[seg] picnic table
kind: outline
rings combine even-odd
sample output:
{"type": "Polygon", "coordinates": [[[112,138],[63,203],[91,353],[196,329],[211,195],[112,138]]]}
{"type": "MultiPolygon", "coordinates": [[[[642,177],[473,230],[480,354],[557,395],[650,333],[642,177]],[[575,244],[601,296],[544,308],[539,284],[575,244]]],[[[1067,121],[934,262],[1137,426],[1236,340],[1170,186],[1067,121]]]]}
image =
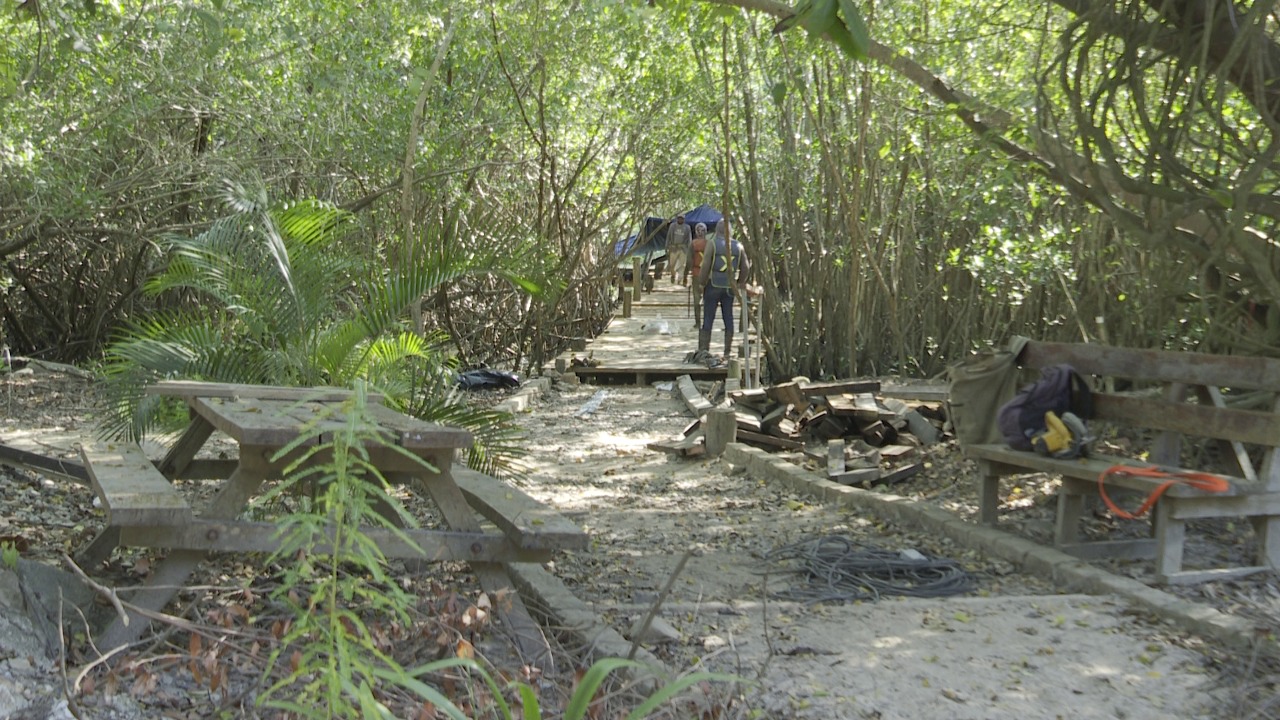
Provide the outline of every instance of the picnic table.
{"type": "MultiPolygon", "coordinates": [[[[315,420],[351,398],[351,391],[188,382],[162,382],[148,388],[148,394],[183,398],[190,410],[189,424],[160,461],[152,462],[135,442],[86,442],[81,449],[87,474],[108,512],[107,528],[81,553],[82,562],[105,558],[117,546],[169,549],[141,587],[117,589],[138,611],[128,610],[129,622],[117,618],[99,638],[99,650],[105,652],[137,640],[148,627],[147,614],[162,611],[209,552],[271,552],[279,547],[276,524],[242,519],[242,512],[267,480],[279,478],[290,461],[325,439],[326,424],[315,420]],[[212,479],[221,481],[213,498],[195,508],[173,484],[174,479],[212,479]],[[239,452],[235,459],[197,459],[198,454],[217,430],[236,442],[239,452]],[[309,436],[282,457],[281,451],[305,435],[309,436]]],[[[545,562],[555,550],[585,548],[588,539],[577,527],[513,487],[471,470],[452,466],[456,450],[471,445],[472,435],[466,430],[424,422],[385,407],[375,395],[366,407],[381,435],[398,448],[369,444],[370,461],[391,481],[404,484],[435,503],[442,523],[435,529],[403,529],[411,544],[384,528],[361,528],[390,559],[468,562],[515,641],[525,660],[536,665],[549,657],[546,640],[512,587],[505,562],[545,562]],[[485,531],[475,511],[488,518],[497,528],[485,531]]]]}

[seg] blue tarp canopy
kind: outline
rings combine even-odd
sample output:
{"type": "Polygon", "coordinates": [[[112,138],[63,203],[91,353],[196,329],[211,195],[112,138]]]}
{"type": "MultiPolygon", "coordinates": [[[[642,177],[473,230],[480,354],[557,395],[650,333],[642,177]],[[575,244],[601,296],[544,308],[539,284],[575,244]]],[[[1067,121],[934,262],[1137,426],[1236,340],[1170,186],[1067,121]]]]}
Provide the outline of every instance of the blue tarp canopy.
{"type": "Polygon", "coordinates": [[[723,219],[723,215],[717,210],[707,204],[703,204],[685,214],[685,220],[688,225],[696,227],[697,223],[703,223],[707,226],[708,236],[714,234],[715,229],[719,222],[723,219]]]}
{"type": "Polygon", "coordinates": [[[644,221],[641,233],[616,242],[614,247],[615,255],[620,258],[632,255],[651,255],[666,248],[667,222],[664,218],[656,217],[647,217],[644,221]]]}
{"type": "MultiPolygon", "coordinates": [[[[634,255],[641,255],[653,260],[665,256],[668,226],[675,218],[645,217],[641,232],[616,242],[614,246],[615,256],[621,259],[634,255]]],[[[707,226],[708,234],[712,235],[723,216],[720,212],[709,205],[703,204],[684,214],[686,223],[692,227],[701,222],[707,226]]]]}

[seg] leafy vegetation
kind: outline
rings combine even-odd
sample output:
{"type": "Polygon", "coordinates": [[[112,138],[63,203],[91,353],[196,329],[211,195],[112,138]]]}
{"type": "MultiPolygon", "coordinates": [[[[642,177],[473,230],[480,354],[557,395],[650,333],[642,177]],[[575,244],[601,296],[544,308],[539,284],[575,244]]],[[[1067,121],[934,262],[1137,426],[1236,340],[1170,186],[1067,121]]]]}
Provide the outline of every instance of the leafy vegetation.
{"type": "Polygon", "coordinates": [[[102,426],[107,435],[139,438],[166,418],[163,398],[143,394],[144,387],[158,379],[177,378],[236,383],[300,386],[348,386],[357,380],[368,382],[386,397],[387,404],[431,420],[451,423],[472,429],[478,439],[468,459],[479,470],[505,467],[515,452],[514,433],[503,414],[467,408],[451,391],[454,358],[447,352],[446,336],[437,331],[423,335],[407,324],[406,308],[449,282],[479,271],[475,264],[437,255],[437,265],[410,267],[397,272],[380,272],[340,242],[353,226],[351,214],[317,201],[270,207],[264,193],[230,185],[225,199],[232,212],[195,238],[166,237],[167,267],[146,283],[151,295],[182,294],[185,298],[132,324],[107,350],[106,379],[113,413],[102,426]]]}
{"type": "Polygon", "coordinates": [[[472,263],[494,250],[520,252],[520,272],[546,290],[533,297],[489,276],[468,275],[438,288],[422,305],[422,326],[443,329],[462,363],[537,369],[569,340],[601,329],[611,309],[609,247],[640,218],[710,201],[737,215],[766,290],[763,312],[773,374],[929,373],[974,346],[1015,332],[1152,345],[1274,353],[1280,344],[1271,188],[1275,181],[1268,83],[1253,83],[1247,68],[1277,45],[1261,14],[1203,17],[1120,2],[1111,16],[1073,15],[1074,6],[871,5],[831,0],[785,5],[767,2],[552,5],[389,2],[376,12],[316,2],[152,6],[134,3],[7,3],[0,17],[0,164],[0,291],[6,295],[5,340],[19,353],[95,359],[124,321],[183,310],[189,293],[145,293],[148,279],[169,267],[169,236],[200,237],[224,216],[221,185],[226,178],[296,204],[317,197],[348,213],[350,254],[361,259],[359,272],[448,257],[472,263]],[[1233,23],[1251,33],[1210,33],[1233,23]]]}

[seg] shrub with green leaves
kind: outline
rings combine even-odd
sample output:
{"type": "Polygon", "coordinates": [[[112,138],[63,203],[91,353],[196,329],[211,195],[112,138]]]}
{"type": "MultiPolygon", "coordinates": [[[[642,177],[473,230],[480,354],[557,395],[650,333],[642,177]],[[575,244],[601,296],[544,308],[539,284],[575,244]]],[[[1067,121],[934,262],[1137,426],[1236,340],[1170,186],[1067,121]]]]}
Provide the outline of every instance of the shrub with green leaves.
{"type": "Polygon", "coordinates": [[[469,273],[498,273],[528,290],[538,290],[492,264],[492,258],[435,253],[413,265],[390,270],[353,250],[344,237],[356,226],[351,214],[316,200],[273,206],[264,195],[228,182],[223,196],[231,212],[196,237],[166,237],[163,241],[168,265],[146,283],[146,292],[171,298],[170,308],[133,322],[107,349],[106,374],[110,411],[102,429],[108,437],[140,438],[174,415],[164,408],[174,400],[144,395],[145,386],[163,378],[289,386],[347,386],[358,378],[384,394],[388,405],[428,420],[456,424],[470,429],[477,440],[467,459],[470,466],[482,471],[502,470],[517,452],[516,435],[505,414],[470,409],[451,390],[454,362],[445,349],[446,335],[433,331],[420,334],[408,322],[407,309],[441,287],[469,273]]]}

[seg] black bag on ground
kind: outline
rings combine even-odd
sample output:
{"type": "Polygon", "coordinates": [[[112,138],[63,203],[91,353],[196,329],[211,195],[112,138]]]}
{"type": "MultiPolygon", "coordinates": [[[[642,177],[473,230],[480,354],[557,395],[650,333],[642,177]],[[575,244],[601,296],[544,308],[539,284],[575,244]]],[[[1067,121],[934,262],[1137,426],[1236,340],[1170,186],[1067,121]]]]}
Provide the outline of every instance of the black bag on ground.
{"type": "Polygon", "coordinates": [[[997,415],[997,423],[1005,441],[1012,449],[1029,451],[1033,450],[1031,437],[1046,430],[1045,413],[1052,412],[1060,417],[1069,412],[1084,420],[1092,419],[1092,392],[1086,381],[1074,368],[1067,364],[1060,364],[1041,368],[1041,379],[1021,389],[1015,397],[1000,408],[997,415]]]}
{"type": "Polygon", "coordinates": [[[506,371],[484,368],[461,372],[456,375],[455,382],[459,388],[467,390],[493,389],[497,388],[506,389],[519,387],[520,379],[516,374],[506,371]]]}

